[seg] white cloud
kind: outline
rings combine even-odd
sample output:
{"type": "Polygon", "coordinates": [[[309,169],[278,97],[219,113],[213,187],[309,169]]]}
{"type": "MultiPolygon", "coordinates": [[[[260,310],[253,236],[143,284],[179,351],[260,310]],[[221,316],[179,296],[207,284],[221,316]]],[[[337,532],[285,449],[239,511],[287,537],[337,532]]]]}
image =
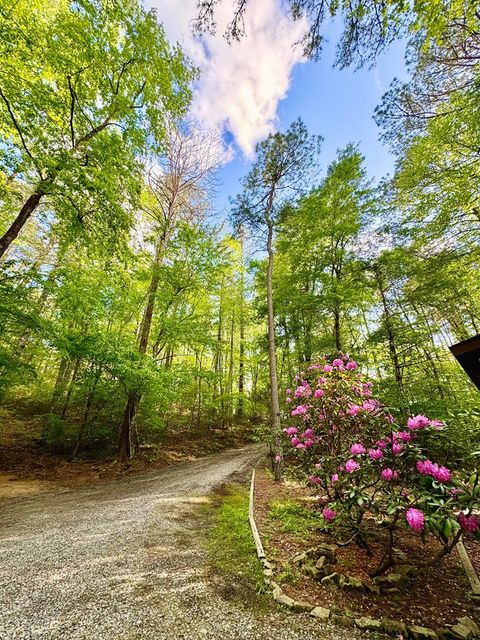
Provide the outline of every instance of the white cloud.
{"type": "Polygon", "coordinates": [[[195,89],[191,110],[192,116],[200,121],[204,126],[233,134],[236,143],[247,156],[251,156],[256,143],[275,129],[278,102],[287,95],[293,66],[303,60],[301,48],[293,46],[302,36],[306,27],[303,22],[292,23],[282,8],[280,0],[254,0],[249,3],[245,18],[246,36],[239,42],[228,44],[222,34],[232,16],[232,2],[225,0],[217,5],[217,32],[215,36],[207,35],[200,39],[193,37],[190,31],[190,23],[196,13],[196,0],[147,0],[148,6],[156,7],[159,20],[163,23],[169,40],[179,41],[201,72],[201,77],[195,89]]]}

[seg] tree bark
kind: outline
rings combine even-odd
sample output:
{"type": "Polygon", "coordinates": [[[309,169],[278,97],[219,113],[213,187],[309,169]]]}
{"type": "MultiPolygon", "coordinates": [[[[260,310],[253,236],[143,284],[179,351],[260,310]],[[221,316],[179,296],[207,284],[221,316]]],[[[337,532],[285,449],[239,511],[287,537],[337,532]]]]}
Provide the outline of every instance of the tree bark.
{"type": "Polygon", "coordinates": [[[3,259],[11,244],[18,236],[21,230],[30,217],[36,210],[42,198],[45,194],[45,191],[39,186],[28,198],[23,205],[18,215],[9,228],[0,239],[0,260],[3,259]]]}
{"type": "MultiPolygon", "coordinates": [[[[137,338],[138,351],[141,355],[146,353],[152,322],[156,297],[158,290],[160,275],[160,268],[165,247],[166,237],[164,234],[157,243],[150,284],[147,293],[147,300],[137,338]]],[[[141,399],[141,393],[136,390],[129,392],[123,417],[120,428],[118,451],[119,459],[121,463],[125,463],[132,455],[132,438],[137,410],[141,399]]]]}
{"type": "Polygon", "coordinates": [[[268,225],[267,254],[268,252],[267,275],[267,301],[268,323],[268,349],[270,381],[270,403],[271,423],[273,439],[273,452],[274,458],[273,463],[275,480],[281,483],[283,474],[282,453],[282,438],[279,401],[278,389],[277,368],[275,341],[275,322],[273,300],[273,224],[269,219],[268,225]]]}

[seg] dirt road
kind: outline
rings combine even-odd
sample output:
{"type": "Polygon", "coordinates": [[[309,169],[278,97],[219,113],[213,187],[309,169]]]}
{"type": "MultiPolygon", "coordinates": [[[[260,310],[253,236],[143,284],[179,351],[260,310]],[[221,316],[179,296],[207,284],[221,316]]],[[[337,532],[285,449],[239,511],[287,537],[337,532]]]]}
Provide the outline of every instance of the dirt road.
{"type": "Polygon", "coordinates": [[[99,487],[65,492],[50,492],[42,495],[0,501],[0,639],[90,640],[185,639],[247,640],[254,639],[304,640],[360,637],[351,631],[330,630],[305,617],[287,616],[277,611],[257,619],[254,612],[234,602],[223,600],[210,583],[198,519],[191,516],[202,498],[236,472],[246,472],[264,455],[257,446],[224,452],[201,460],[176,465],[160,473],[113,482],[99,487]]]}

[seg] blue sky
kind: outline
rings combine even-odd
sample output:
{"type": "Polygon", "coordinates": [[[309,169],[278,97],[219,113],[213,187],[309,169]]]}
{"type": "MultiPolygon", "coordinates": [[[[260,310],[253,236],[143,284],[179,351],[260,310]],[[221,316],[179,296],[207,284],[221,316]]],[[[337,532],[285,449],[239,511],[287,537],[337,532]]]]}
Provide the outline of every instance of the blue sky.
{"type": "Polygon", "coordinates": [[[200,72],[200,77],[194,88],[190,115],[206,129],[217,132],[229,146],[231,160],[222,167],[219,177],[219,186],[214,205],[221,218],[225,218],[229,207],[229,198],[240,190],[240,179],[249,170],[255,144],[273,131],[286,129],[294,119],[302,118],[312,133],[320,134],[325,138],[321,160],[322,172],[335,157],[336,151],[351,142],[358,143],[365,157],[369,176],[378,179],[392,171],[394,162],[388,151],[378,140],[378,130],[372,118],[375,108],[394,77],[405,78],[404,43],[396,43],[378,59],[375,68],[356,71],[352,69],[341,70],[333,68],[334,53],[341,29],[340,20],[331,20],[325,25],[324,34],[327,40],[319,63],[307,62],[303,59],[301,47],[295,46],[307,29],[306,21],[292,22],[281,0],[253,0],[248,4],[245,16],[245,37],[229,46],[222,34],[232,18],[232,0],[224,0],[216,5],[217,34],[196,37],[189,27],[197,12],[197,0],[144,0],[148,6],[155,8],[170,40],[179,42],[200,72]]]}
{"type": "MultiPolygon", "coordinates": [[[[355,71],[351,69],[333,69],[334,45],[327,45],[320,61],[297,64],[293,69],[290,88],[286,97],[279,102],[277,109],[277,128],[284,131],[294,119],[299,117],[303,119],[311,133],[321,134],[324,138],[321,159],[322,172],[335,157],[337,149],[344,147],[350,142],[359,143],[361,151],[364,155],[369,176],[377,180],[394,170],[394,158],[378,139],[379,131],[373,119],[374,110],[394,77],[406,78],[407,74],[404,62],[404,43],[396,43],[379,59],[375,68],[355,71]]],[[[221,169],[219,177],[221,183],[215,202],[215,207],[225,213],[228,208],[228,198],[238,192],[241,178],[249,169],[250,161],[238,148],[234,159],[221,169]]]]}

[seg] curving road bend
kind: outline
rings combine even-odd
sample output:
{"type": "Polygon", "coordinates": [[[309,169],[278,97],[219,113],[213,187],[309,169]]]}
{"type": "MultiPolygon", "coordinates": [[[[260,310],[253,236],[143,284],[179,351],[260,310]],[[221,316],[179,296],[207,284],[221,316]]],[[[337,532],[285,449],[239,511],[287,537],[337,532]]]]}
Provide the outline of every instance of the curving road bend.
{"type": "Polygon", "coordinates": [[[361,637],[352,631],[328,628],[305,616],[286,616],[279,611],[257,618],[254,612],[232,601],[224,600],[210,582],[198,519],[191,517],[196,503],[233,474],[246,472],[265,455],[259,446],[249,446],[173,466],[161,472],[114,482],[94,488],[48,493],[29,498],[0,500],[0,640],[203,640],[265,640],[275,637],[281,640],[339,639],[361,637]]]}

